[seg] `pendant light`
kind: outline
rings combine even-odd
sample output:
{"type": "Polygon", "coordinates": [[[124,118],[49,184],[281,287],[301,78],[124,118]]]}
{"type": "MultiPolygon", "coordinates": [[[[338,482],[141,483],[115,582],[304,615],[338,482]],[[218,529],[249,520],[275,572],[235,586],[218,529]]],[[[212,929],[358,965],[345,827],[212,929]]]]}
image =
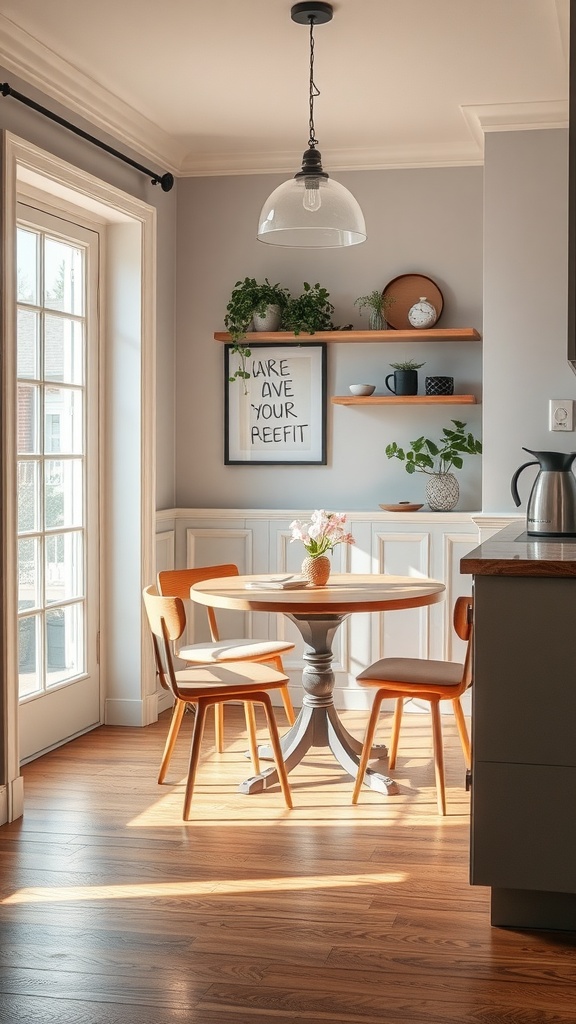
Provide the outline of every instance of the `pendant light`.
{"type": "Polygon", "coordinates": [[[300,2],[291,8],[291,18],[296,23],[309,25],[310,40],[309,85],[309,147],[303,155],[302,169],[272,192],[261,210],[257,235],[261,242],[282,246],[320,248],[338,247],[358,244],[366,240],[365,222],[360,206],[354,197],[344,186],[330,178],[327,172],[323,170],[314,123],[314,99],[320,94],[314,82],[314,25],[328,23],[333,17],[332,4],[319,2],[300,2]]]}

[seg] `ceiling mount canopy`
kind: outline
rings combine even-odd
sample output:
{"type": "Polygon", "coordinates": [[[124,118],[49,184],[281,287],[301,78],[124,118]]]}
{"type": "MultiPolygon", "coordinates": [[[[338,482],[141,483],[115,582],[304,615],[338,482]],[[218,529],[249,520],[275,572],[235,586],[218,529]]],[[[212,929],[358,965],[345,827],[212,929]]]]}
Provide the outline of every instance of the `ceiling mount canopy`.
{"type": "Polygon", "coordinates": [[[309,26],[310,53],[309,70],[309,133],[308,148],[303,155],[302,168],[292,178],[275,189],[268,198],[261,210],[257,235],[260,241],[281,246],[315,248],[341,247],[360,243],[366,239],[366,227],[361,209],[355,198],[344,186],[330,178],[323,168],[315,132],[314,115],[314,100],[320,93],[314,81],[314,26],[331,22],[333,15],[332,4],[320,2],[300,2],[291,8],[291,17],[294,22],[309,26]]]}

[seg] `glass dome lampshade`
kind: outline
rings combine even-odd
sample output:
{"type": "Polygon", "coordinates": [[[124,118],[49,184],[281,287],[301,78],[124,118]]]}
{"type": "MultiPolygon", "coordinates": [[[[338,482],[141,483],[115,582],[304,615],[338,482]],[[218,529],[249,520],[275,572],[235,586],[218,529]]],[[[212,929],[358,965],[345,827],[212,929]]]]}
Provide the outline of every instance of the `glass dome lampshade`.
{"type": "Polygon", "coordinates": [[[273,245],[313,248],[324,248],[354,245],[366,240],[365,222],[359,203],[346,188],[326,175],[305,176],[300,173],[292,179],[283,183],[274,190],[263,205],[260,215],[257,236],[260,241],[273,245]]]}
{"type": "Polygon", "coordinates": [[[309,87],[309,132],[308,149],[304,152],[301,170],[291,179],[274,190],[263,205],[258,222],[257,238],[264,243],[305,248],[327,248],[348,246],[366,241],[366,228],[362,211],[356,199],[343,185],[331,179],[323,169],[314,126],[314,100],[320,93],[314,81],[314,24],[325,24],[333,18],[332,4],[315,0],[306,0],[293,5],[290,16],[295,23],[308,25],[310,38],[309,87]]]}

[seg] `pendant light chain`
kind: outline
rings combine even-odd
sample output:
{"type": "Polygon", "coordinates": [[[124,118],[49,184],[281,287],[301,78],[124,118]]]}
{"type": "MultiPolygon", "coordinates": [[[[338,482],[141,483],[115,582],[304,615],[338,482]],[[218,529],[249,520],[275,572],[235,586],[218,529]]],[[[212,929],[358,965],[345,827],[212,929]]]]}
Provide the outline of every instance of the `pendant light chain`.
{"type": "Polygon", "coordinates": [[[314,99],[321,94],[314,81],[314,37],[313,33],[314,23],[314,17],[310,15],[310,66],[309,89],[309,147],[313,148],[318,145],[318,141],[315,135],[314,114],[314,99]]]}
{"type": "Polygon", "coordinates": [[[352,194],[324,170],[314,123],[314,100],[321,94],[314,81],[314,65],[315,51],[314,28],[318,25],[324,25],[332,20],[333,12],[332,4],[323,0],[302,0],[291,7],[291,21],[309,29],[309,146],[303,154],[301,167],[291,178],[275,188],[262,207],[258,223],[257,237],[259,241],[274,245],[298,248],[319,249],[356,245],[366,240],[366,228],[361,208],[352,194]]]}

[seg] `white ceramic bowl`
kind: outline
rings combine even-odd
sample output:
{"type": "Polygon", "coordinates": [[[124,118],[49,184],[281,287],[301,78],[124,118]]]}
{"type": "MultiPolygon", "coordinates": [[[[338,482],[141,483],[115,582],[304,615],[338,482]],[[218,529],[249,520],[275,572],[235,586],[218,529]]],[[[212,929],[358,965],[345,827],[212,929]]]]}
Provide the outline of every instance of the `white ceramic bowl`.
{"type": "Polygon", "coordinates": [[[349,386],[349,389],[352,395],[359,396],[368,396],[372,395],[375,390],[375,385],[369,384],[354,384],[349,386]]]}

